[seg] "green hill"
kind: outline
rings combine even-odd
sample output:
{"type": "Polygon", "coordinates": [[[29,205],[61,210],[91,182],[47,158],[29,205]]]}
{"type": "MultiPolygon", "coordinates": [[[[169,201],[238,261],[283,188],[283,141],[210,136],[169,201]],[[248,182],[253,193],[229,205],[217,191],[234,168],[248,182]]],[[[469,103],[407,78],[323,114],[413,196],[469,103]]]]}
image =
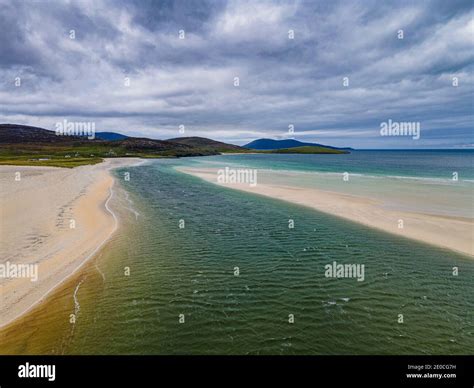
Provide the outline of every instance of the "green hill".
{"type": "Polygon", "coordinates": [[[55,132],[40,128],[13,124],[0,124],[0,164],[69,167],[73,167],[86,164],[93,164],[101,162],[102,158],[125,157],[157,158],[217,155],[222,152],[231,151],[236,152],[240,147],[203,138],[187,138],[186,142],[179,139],[171,141],[132,137],[126,137],[122,139],[106,140],[96,138],[91,140],[80,136],[58,136],[55,132]]]}
{"type": "Polygon", "coordinates": [[[182,144],[198,148],[202,150],[206,150],[211,152],[226,153],[239,153],[250,152],[250,151],[242,147],[213,140],[211,139],[200,137],[182,137],[178,138],[167,139],[171,142],[182,144]]]}

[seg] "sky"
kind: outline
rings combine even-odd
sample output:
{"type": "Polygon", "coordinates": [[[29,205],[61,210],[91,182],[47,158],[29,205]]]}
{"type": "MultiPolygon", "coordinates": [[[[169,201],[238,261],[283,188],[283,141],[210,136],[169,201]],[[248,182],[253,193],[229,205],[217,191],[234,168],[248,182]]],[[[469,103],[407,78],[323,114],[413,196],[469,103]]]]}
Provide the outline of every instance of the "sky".
{"type": "Polygon", "coordinates": [[[182,136],[201,136],[241,145],[258,138],[287,139],[359,148],[469,148],[474,146],[474,8],[472,0],[428,1],[249,1],[168,1],[124,0],[44,1],[0,0],[0,123],[26,124],[54,130],[57,122],[93,122],[97,131],[113,131],[135,136],[164,139],[182,136]],[[420,127],[419,137],[408,135],[381,136],[381,126],[389,122],[420,127]]]}

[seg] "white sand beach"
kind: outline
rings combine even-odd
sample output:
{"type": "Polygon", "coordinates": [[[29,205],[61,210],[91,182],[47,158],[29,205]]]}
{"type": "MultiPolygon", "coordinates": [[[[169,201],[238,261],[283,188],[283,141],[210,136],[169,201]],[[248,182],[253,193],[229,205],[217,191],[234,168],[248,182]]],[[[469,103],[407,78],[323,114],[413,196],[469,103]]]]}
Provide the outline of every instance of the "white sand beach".
{"type": "MultiPolygon", "coordinates": [[[[176,169],[200,178],[212,183],[243,191],[278,199],[305,206],[387,232],[465,254],[474,256],[474,223],[472,218],[453,216],[427,214],[423,212],[395,210],[396,206],[392,209],[378,200],[336,192],[304,187],[287,186],[282,184],[259,183],[253,187],[248,184],[239,183],[225,184],[217,182],[217,168],[200,168],[180,167],[176,169]],[[403,228],[399,229],[399,220],[403,220],[403,228]]],[[[427,196],[425,201],[429,202],[431,198],[427,196]]]]}
{"type": "MultiPolygon", "coordinates": [[[[100,250],[118,227],[118,221],[107,205],[112,196],[114,180],[109,171],[114,168],[142,163],[140,159],[117,158],[92,166],[83,166],[72,169],[45,167],[13,166],[0,166],[0,265],[11,264],[36,264],[38,278],[35,282],[29,277],[0,277],[0,328],[10,324],[43,301],[54,290],[74,274],[100,250]],[[19,172],[21,179],[15,180],[19,172]]],[[[227,187],[290,202],[308,207],[388,232],[473,256],[473,218],[429,214],[387,208],[375,199],[312,188],[266,183],[252,187],[247,184],[226,184],[227,187]],[[404,219],[404,229],[398,229],[398,219],[404,219]]],[[[177,169],[218,185],[216,168],[199,168],[180,167],[177,169]]]]}
{"type": "Polygon", "coordinates": [[[38,278],[35,282],[31,277],[0,277],[0,327],[7,325],[30,310],[43,300],[46,296],[78,270],[102,247],[118,227],[118,221],[107,205],[112,196],[114,180],[110,173],[111,169],[141,163],[139,158],[118,158],[107,160],[100,164],[77,167],[72,169],[48,167],[10,166],[0,166],[0,265],[18,268],[18,264],[29,265],[22,268],[36,268],[38,278]]]}

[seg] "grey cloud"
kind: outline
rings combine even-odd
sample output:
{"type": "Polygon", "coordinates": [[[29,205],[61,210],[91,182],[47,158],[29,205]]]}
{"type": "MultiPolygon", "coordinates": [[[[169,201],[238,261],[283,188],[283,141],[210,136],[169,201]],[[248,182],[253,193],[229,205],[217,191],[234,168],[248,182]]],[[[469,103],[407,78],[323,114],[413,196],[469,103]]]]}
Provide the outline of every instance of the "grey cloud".
{"type": "Polygon", "coordinates": [[[179,124],[186,124],[189,133],[242,143],[254,136],[283,136],[290,123],[295,125],[297,138],[317,141],[330,140],[336,145],[395,147],[399,139],[376,138],[379,122],[389,118],[408,121],[420,121],[427,134],[418,142],[419,146],[447,146],[473,142],[466,137],[473,125],[474,54],[472,38],[473,20],[472,2],[467,1],[381,2],[373,1],[289,1],[271,2],[229,1],[144,1],[18,2],[1,0],[1,20],[6,27],[0,37],[0,103],[2,107],[0,121],[18,121],[50,127],[61,117],[94,118],[104,129],[156,137],[176,136],[179,124]],[[24,81],[21,88],[14,88],[13,79],[20,75],[24,81]],[[76,40],[69,40],[69,29],[76,30],[76,40]],[[177,38],[180,28],[187,32],[184,40],[177,38]],[[295,40],[288,39],[288,29],[295,30],[295,40]],[[397,39],[398,29],[404,29],[404,40],[397,39]],[[452,87],[453,76],[459,77],[459,87],[452,87]],[[233,87],[234,77],[240,77],[240,87],[233,87]],[[342,85],[343,77],[349,77],[349,88],[342,85]],[[131,87],[124,87],[124,77],[130,78],[131,87]]]}

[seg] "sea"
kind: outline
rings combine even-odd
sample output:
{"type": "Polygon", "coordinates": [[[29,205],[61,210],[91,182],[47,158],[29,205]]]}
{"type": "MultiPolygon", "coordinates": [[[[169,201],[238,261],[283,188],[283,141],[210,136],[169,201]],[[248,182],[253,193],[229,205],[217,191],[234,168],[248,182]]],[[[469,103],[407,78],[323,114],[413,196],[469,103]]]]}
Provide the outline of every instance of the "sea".
{"type": "Polygon", "coordinates": [[[12,330],[0,334],[0,354],[133,354],[252,355],[331,355],[474,354],[474,258],[469,256],[390,234],[350,221],[287,202],[215,185],[179,171],[176,167],[215,168],[245,168],[257,170],[259,182],[315,188],[384,200],[400,210],[470,218],[474,217],[474,151],[371,151],[340,155],[249,154],[150,160],[142,165],[114,170],[116,182],[110,207],[120,220],[120,228],[94,259],[12,330]],[[327,268],[335,263],[357,265],[364,270],[364,280],[353,277],[327,277],[327,268]]]}

